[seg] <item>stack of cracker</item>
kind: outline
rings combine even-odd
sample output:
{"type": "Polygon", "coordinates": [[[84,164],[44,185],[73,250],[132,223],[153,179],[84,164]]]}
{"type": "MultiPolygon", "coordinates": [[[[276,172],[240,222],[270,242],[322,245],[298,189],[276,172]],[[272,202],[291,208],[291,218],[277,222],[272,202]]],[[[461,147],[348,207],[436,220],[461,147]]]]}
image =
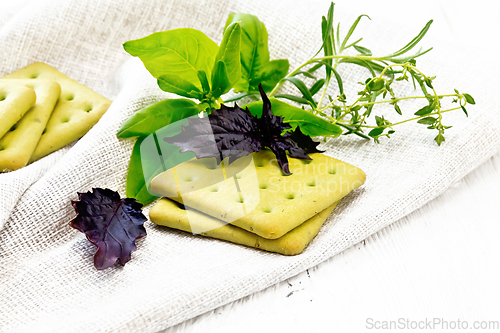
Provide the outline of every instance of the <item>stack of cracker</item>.
{"type": "Polygon", "coordinates": [[[82,137],[100,118],[109,107],[111,101],[63,74],[49,65],[42,63],[34,63],[17,71],[0,78],[0,172],[12,171],[20,168],[49,154],[82,137]]]}
{"type": "Polygon", "coordinates": [[[193,159],[166,171],[154,178],[151,183],[151,190],[170,199],[162,198],[153,206],[149,213],[151,221],[160,225],[286,255],[300,254],[316,235],[339,201],[349,193],[363,184],[366,177],[364,172],[357,167],[318,153],[310,154],[311,160],[304,160],[289,158],[290,176],[283,175],[273,153],[266,150],[236,160],[230,164],[223,162],[218,165],[215,158],[193,159]]]}

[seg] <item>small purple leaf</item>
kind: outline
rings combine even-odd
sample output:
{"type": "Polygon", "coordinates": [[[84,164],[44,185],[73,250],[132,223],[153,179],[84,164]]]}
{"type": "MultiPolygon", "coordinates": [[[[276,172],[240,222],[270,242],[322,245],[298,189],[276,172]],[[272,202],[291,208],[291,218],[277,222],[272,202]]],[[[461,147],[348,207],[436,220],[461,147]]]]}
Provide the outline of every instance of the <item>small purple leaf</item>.
{"type": "Polygon", "coordinates": [[[70,222],[70,226],[84,233],[89,241],[98,247],[98,249],[94,257],[94,266],[98,269],[105,269],[112,266],[118,261],[123,265],[131,259],[131,252],[136,250],[135,240],[147,235],[143,224],[147,219],[142,213],[141,209],[143,205],[139,203],[134,199],[129,198],[121,199],[118,193],[109,189],[94,188],[92,192],[82,193],[78,193],[80,201],[71,201],[77,213],[77,217],[70,222]]]}

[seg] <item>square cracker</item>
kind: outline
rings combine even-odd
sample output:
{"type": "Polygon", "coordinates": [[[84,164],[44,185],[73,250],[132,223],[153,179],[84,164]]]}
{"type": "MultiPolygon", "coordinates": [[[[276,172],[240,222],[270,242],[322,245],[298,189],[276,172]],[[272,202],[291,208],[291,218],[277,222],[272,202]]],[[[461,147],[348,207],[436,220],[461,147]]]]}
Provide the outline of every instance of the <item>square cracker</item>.
{"type": "Polygon", "coordinates": [[[33,152],[38,143],[60,95],[61,90],[60,86],[56,81],[41,79],[23,79],[13,79],[2,81],[27,87],[33,89],[36,94],[36,102],[12,128],[0,140],[0,145],[3,149],[0,153],[0,172],[12,171],[23,167],[28,163],[33,152]]]}
{"type": "MultiPolygon", "coordinates": [[[[33,90],[22,85],[7,83],[9,82],[0,82],[0,137],[3,137],[24,115],[36,101],[36,95],[33,90]]],[[[1,151],[3,147],[0,146],[1,151]]]]}
{"type": "Polygon", "coordinates": [[[151,190],[161,195],[171,198],[185,205],[268,239],[279,238],[305,221],[327,208],[364,183],[366,176],[362,170],[349,164],[319,153],[310,154],[311,160],[302,160],[288,157],[291,176],[283,175],[273,153],[266,149],[237,160],[229,165],[223,162],[219,168],[214,167],[215,159],[194,159],[183,163],[155,177],[151,183],[151,190]]]}
{"type": "Polygon", "coordinates": [[[188,215],[186,210],[179,205],[168,199],[162,198],[151,209],[149,215],[152,222],[156,224],[188,232],[192,232],[193,229],[201,229],[206,230],[199,235],[223,240],[238,244],[287,255],[293,255],[300,254],[316,235],[337,204],[336,202],[279,238],[275,239],[267,239],[230,224],[228,224],[209,216],[199,212],[192,211],[188,215]]]}
{"type": "Polygon", "coordinates": [[[38,62],[27,66],[17,71],[0,78],[3,79],[49,79],[57,81],[61,87],[61,95],[49,120],[45,130],[36,148],[31,157],[30,162],[37,160],[70,143],[80,138],[88,132],[97,122],[108,108],[111,103],[111,101],[83,85],[71,79],[54,68],[44,63],[38,62]]]}

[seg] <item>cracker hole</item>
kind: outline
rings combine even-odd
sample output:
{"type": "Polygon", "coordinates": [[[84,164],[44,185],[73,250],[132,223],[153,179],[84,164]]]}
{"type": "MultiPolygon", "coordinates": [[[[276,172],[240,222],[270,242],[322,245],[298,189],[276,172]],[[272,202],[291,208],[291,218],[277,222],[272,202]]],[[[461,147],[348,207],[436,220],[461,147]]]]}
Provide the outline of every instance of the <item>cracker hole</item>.
{"type": "Polygon", "coordinates": [[[312,163],[312,160],[302,159],[301,158],[301,162],[304,164],[308,164],[312,163]]]}
{"type": "Polygon", "coordinates": [[[267,184],[260,184],[259,187],[261,189],[267,189],[268,188],[267,184]]]}
{"type": "Polygon", "coordinates": [[[244,199],[243,198],[239,198],[235,201],[242,204],[244,203],[244,199]]]}
{"type": "Polygon", "coordinates": [[[64,118],[63,118],[59,121],[62,123],[66,123],[70,122],[70,118],[68,117],[64,118]]]}
{"type": "Polygon", "coordinates": [[[290,193],[286,195],[285,194],[285,198],[290,200],[295,199],[295,194],[291,193],[290,193]]]}
{"type": "Polygon", "coordinates": [[[6,149],[2,146],[0,146],[0,151],[2,151],[6,149]]]}
{"type": "Polygon", "coordinates": [[[9,130],[10,132],[14,131],[17,127],[15,126],[18,124],[14,124],[9,130]]]}
{"type": "Polygon", "coordinates": [[[33,74],[31,74],[29,78],[31,79],[35,79],[38,78],[39,74],[35,73],[33,74]]]}
{"type": "Polygon", "coordinates": [[[265,166],[265,162],[263,161],[256,161],[255,166],[258,167],[263,167],[265,166]]]}
{"type": "Polygon", "coordinates": [[[272,211],[272,209],[270,208],[264,208],[263,207],[262,212],[267,213],[271,213],[272,211]]]}
{"type": "Polygon", "coordinates": [[[185,182],[191,182],[195,179],[192,177],[187,177],[183,179],[185,182]]]}
{"type": "Polygon", "coordinates": [[[92,111],[93,108],[92,105],[86,105],[83,109],[83,111],[88,112],[92,111]]]}
{"type": "Polygon", "coordinates": [[[74,95],[72,94],[67,95],[65,98],[67,101],[72,101],[74,99],[74,95]]]}
{"type": "Polygon", "coordinates": [[[337,173],[337,170],[335,169],[331,169],[327,172],[332,175],[333,175],[337,173]]]}
{"type": "Polygon", "coordinates": [[[2,95],[4,94],[0,95],[0,101],[4,101],[6,99],[6,95],[2,95]]]}
{"type": "Polygon", "coordinates": [[[213,192],[214,193],[219,191],[219,188],[215,187],[212,188],[211,189],[210,187],[209,192],[213,192]]]}
{"type": "Polygon", "coordinates": [[[316,182],[313,180],[311,181],[309,181],[305,184],[308,186],[312,187],[316,186],[316,182]]]}

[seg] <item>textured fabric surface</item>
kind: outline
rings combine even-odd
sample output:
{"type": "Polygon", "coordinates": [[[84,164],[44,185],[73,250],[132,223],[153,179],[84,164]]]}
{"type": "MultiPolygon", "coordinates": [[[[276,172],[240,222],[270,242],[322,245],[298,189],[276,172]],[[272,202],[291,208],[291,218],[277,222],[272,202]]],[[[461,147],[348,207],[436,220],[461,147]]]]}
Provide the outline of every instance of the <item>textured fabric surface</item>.
{"type": "MultiPolygon", "coordinates": [[[[138,241],[138,249],[126,266],[97,271],[92,262],[95,247],[67,224],[75,215],[70,203],[78,194],[94,187],[107,187],[125,193],[125,177],[133,140],[117,140],[116,132],[125,119],[140,108],[170,96],[158,90],[155,81],[137,59],[132,59],[122,49],[121,43],[158,31],[181,27],[200,29],[216,42],[220,42],[222,30],[229,11],[255,13],[268,28],[271,58],[289,58],[292,69],[313,55],[320,46],[319,18],[328,10],[328,1],[318,1],[315,7],[305,2],[233,1],[31,1],[13,16],[0,21],[0,76],[36,61],[43,61],[114,101],[99,123],[83,138],[76,143],[21,170],[0,176],[0,275],[0,332],[155,332],[288,278],[331,257],[425,204],[496,152],[500,146],[500,126],[499,107],[493,103],[494,80],[499,68],[479,71],[480,64],[468,63],[466,51],[430,39],[425,42],[435,47],[431,54],[417,62],[422,69],[439,77],[434,85],[438,91],[451,91],[455,88],[473,95],[478,105],[469,108],[469,119],[459,112],[445,116],[445,123],[455,126],[447,133],[445,145],[438,147],[433,141],[434,134],[415,124],[401,125],[393,138],[379,145],[352,137],[331,140],[323,145],[329,155],[360,167],[368,174],[366,184],[340,203],[317,237],[300,256],[286,257],[164,229],[146,221],[148,236],[138,241]]],[[[401,47],[418,32],[418,28],[405,30],[382,22],[366,22],[359,27],[359,34],[376,53],[401,47]]],[[[352,65],[338,68],[346,82],[363,81],[368,74],[352,65]]],[[[347,27],[360,12],[343,4],[337,7],[336,16],[347,27]]],[[[345,84],[348,97],[356,93],[357,84],[345,84]]],[[[401,108],[415,110],[422,105],[416,102],[407,102],[401,108]]],[[[294,87],[286,86],[283,91],[293,92],[294,87]]]]}

